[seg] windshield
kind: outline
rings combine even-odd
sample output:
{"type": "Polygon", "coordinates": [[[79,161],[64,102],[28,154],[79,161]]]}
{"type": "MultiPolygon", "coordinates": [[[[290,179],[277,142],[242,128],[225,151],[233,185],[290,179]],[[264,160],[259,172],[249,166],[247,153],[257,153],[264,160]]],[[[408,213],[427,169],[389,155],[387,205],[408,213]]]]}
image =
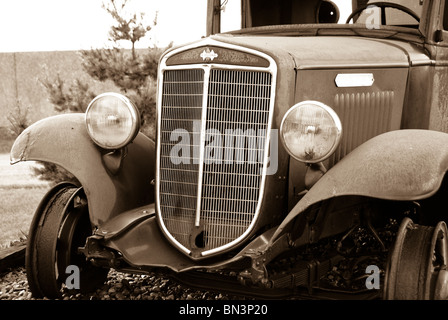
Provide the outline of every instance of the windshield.
{"type": "Polygon", "coordinates": [[[221,13],[221,33],[246,28],[276,25],[334,23],[345,24],[348,18],[353,16],[348,23],[365,24],[368,29],[381,25],[413,27],[418,27],[424,0],[387,0],[383,1],[373,0],[282,0],[275,1],[269,0],[222,0],[221,13]]]}

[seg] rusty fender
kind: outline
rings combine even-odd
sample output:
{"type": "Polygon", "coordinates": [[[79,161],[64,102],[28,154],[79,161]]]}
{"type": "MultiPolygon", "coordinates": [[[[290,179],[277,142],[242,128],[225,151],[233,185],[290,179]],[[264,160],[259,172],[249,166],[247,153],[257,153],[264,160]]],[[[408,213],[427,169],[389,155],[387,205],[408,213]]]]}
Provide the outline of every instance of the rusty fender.
{"type": "Polygon", "coordinates": [[[279,226],[267,244],[268,249],[295,218],[311,206],[321,201],[343,196],[363,196],[386,200],[407,201],[414,201],[428,198],[437,192],[448,169],[448,133],[425,130],[400,130],[386,133],[378,136],[366,142],[354,150],[326,173],[295,206],[279,226]]]}
{"type": "Polygon", "coordinates": [[[15,141],[10,154],[12,164],[22,161],[32,160],[53,163],[62,167],[74,175],[84,188],[88,201],[90,218],[93,226],[99,227],[119,213],[147,204],[154,201],[154,191],[151,182],[154,178],[155,170],[155,147],[153,141],[140,133],[132,143],[127,146],[124,155],[117,170],[113,173],[105,167],[105,163],[119,163],[116,157],[110,162],[109,155],[110,151],[99,148],[90,138],[85,127],[85,121],[84,114],[76,113],[53,116],[39,121],[26,129],[15,141]]]}

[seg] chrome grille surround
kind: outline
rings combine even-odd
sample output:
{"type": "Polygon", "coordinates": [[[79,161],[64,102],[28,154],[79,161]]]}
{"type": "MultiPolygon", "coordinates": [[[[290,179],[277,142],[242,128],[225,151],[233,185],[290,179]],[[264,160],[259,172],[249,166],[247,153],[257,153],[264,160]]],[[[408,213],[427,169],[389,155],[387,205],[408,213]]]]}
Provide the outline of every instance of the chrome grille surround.
{"type": "Polygon", "coordinates": [[[163,57],[160,64],[158,82],[158,121],[156,187],[157,217],[162,230],[169,240],[183,252],[195,259],[205,258],[230,249],[245,239],[251,232],[258,218],[264,187],[268,162],[270,134],[275,96],[276,78],[277,69],[274,61],[271,57],[254,50],[206,39],[200,43],[175,50],[163,57]],[[270,63],[268,67],[247,66],[209,63],[167,66],[166,61],[175,54],[204,45],[209,45],[241,51],[262,57],[270,63]],[[239,132],[254,133],[243,146],[238,147],[234,145],[229,145],[222,141],[221,148],[209,147],[215,142],[213,132],[217,132],[222,139],[227,141],[227,132],[239,132]],[[243,151],[240,155],[258,154],[259,158],[240,162],[235,161],[239,150],[243,151]],[[177,148],[177,158],[172,155],[173,148],[177,148]],[[220,151],[218,158],[214,158],[216,150],[220,151]],[[228,158],[228,153],[236,156],[228,158]],[[218,164],[215,159],[223,159],[218,164]]]}

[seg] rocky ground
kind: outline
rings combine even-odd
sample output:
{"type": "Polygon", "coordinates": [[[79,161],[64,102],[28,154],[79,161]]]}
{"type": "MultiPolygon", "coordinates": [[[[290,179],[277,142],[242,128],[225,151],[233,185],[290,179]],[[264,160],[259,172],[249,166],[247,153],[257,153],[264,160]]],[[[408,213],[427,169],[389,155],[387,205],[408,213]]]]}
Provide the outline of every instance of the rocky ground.
{"type": "MultiPolygon", "coordinates": [[[[182,285],[170,279],[162,277],[157,274],[144,274],[146,275],[124,273],[111,269],[106,282],[102,287],[89,294],[82,294],[71,291],[64,290],[62,300],[237,300],[252,299],[249,297],[228,295],[217,292],[193,289],[182,285]]],[[[327,285],[332,288],[359,291],[365,287],[366,269],[368,265],[384,266],[386,257],[385,253],[384,255],[356,258],[346,258],[333,267],[321,280],[323,286],[327,285]]],[[[24,267],[19,267],[0,273],[0,300],[34,300],[29,289],[24,267]]],[[[353,250],[369,251],[379,252],[378,244],[371,234],[367,233],[365,229],[360,228],[350,235],[355,244],[353,250]]],[[[381,237],[389,242],[393,239],[397,226],[396,221],[392,220],[381,233],[381,237]]],[[[312,247],[314,254],[318,254],[334,246],[334,240],[330,239],[312,247]]],[[[284,261],[289,259],[282,259],[273,265],[271,272],[275,273],[275,266],[279,264],[279,270],[285,270],[286,265],[292,262],[284,261]]],[[[384,279],[384,269],[381,267],[381,275],[384,279]]]]}
{"type": "MultiPolygon", "coordinates": [[[[63,294],[63,300],[235,300],[233,299],[243,300],[247,298],[243,297],[239,297],[206,291],[196,290],[185,287],[169,279],[159,277],[155,275],[136,275],[123,273],[112,270],[109,273],[107,281],[102,287],[89,294],[76,294],[70,293],[67,289],[63,294]]],[[[0,275],[0,300],[34,300],[29,289],[24,267],[20,267],[8,271],[0,275]]]]}

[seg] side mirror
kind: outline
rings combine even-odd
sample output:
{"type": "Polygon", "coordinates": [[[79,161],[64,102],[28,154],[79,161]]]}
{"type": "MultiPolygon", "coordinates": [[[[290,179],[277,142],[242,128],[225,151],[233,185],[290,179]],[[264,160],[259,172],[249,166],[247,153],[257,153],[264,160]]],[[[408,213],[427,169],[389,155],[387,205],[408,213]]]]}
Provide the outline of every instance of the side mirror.
{"type": "Polygon", "coordinates": [[[336,23],[339,21],[340,15],[339,9],[336,4],[335,5],[332,1],[326,0],[322,0],[318,6],[317,11],[317,19],[318,23],[336,23]]]}

